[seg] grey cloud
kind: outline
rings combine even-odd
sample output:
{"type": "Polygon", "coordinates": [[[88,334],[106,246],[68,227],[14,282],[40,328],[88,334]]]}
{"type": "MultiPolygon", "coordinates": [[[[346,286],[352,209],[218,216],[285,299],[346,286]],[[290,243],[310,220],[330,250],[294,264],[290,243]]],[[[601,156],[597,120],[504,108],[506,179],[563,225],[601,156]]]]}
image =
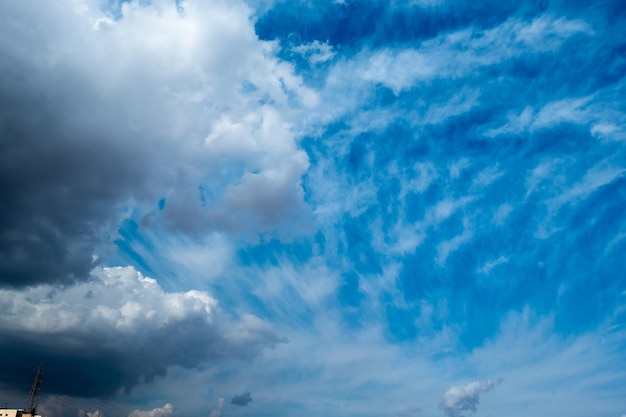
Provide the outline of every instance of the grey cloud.
{"type": "Polygon", "coordinates": [[[463,417],[465,412],[475,412],[480,399],[480,394],[488,392],[495,388],[496,383],[490,379],[486,381],[476,381],[463,386],[453,386],[446,392],[439,406],[448,417],[463,417]]]}
{"type": "Polygon", "coordinates": [[[135,209],[138,217],[145,216],[144,226],[169,228],[192,235],[214,230],[241,232],[271,231],[280,226],[285,216],[296,219],[305,209],[300,179],[309,164],[305,153],[298,148],[283,112],[266,105],[260,110],[257,98],[266,97],[277,107],[290,106],[287,96],[303,96],[306,90],[288,65],[280,63],[256,36],[246,8],[220,3],[189,2],[183,15],[176,12],[175,3],[155,2],[128,9],[115,24],[107,23],[97,1],[85,0],[86,9],[77,10],[52,0],[35,5],[13,0],[0,2],[0,160],[0,287],[21,287],[50,282],[66,285],[87,279],[96,255],[102,260],[115,248],[111,244],[117,237],[117,228],[125,212],[135,209]],[[238,195],[259,184],[246,178],[258,175],[271,194],[257,192],[245,198],[238,195]],[[205,186],[216,197],[204,207],[196,190],[205,186]],[[190,21],[200,29],[188,38],[188,32],[177,29],[190,21]],[[168,197],[164,213],[150,210],[163,197],[168,197]],[[254,92],[239,91],[244,80],[258,87],[254,92]],[[157,49],[146,40],[163,37],[157,49]],[[159,13],[152,13],[150,8],[160,8],[159,13]],[[247,69],[235,72],[231,68],[247,69]]]}
{"type": "MultiPolygon", "coordinates": [[[[93,132],[81,132],[68,126],[61,126],[52,116],[36,114],[47,110],[25,108],[21,110],[22,120],[0,122],[0,200],[4,202],[0,207],[0,286],[25,286],[47,282],[56,282],[67,284],[86,277],[95,264],[93,257],[98,244],[114,234],[115,211],[118,205],[132,194],[138,196],[146,178],[147,164],[132,160],[127,156],[133,153],[131,149],[124,153],[95,136],[93,132]],[[31,123],[25,115],[39,120],[31,123]],[[80,140],[89,139],[89,143],[80,140]]],[[[6,108],[16,106],[4,99],[0,104],[0,117],[7,114],[6,108]]],[[[0,96],[5,91],[0,83],[0,96]]]]}
{"type": "Polygon", "coordinates": [[[45,362],[45,391],[50,394],[90,397],[113,396],[121,390],[129,391],[137,384],[150,382],[155,378],[165,376],[170,366],[192,368],[223,358],[250,360],[263,348],[283,341],[271,329],[270,325],[253,316],[244,316],[240,321],[230,322],[216,313],[217,302],[205,292],[165,293],[154,280],[143,277],[132,268],[104,269],[92,276],[90,282],[78,284],[58,291],[53,302],[45,298],[49,288],[42,286],[23,291],[8,290],[0,291],[0,306],[4,314],[0,319],[0,357],[11,358],[0,370],[0,386],[20,386],[28,390],[33,367],[40,361],[45,362]],[[93,294],[92,298],[84,299],[85,288],[90,288],[93,294]]]}
{"type": "Polygon", "coordinates": [[[243,393],[235,396],[231,399],[230,403],[234,405],[243,406],[247,406],[252,400],[251,393],[249,392],[245,392],[243,393]]]}
{"type": "Polygon", "coordinates": [[[4,75],[0,82],[0,199],[3,203],[0,207],[0,286],[20,287],[47,282],[67,284],[86,278],[95,264],[93,259],[97,246],[115,236],[116,210],[131,197],[140,201],[149,195],[147,177],[160,178],[155,170],[157,155],[145,144],[154,134],[143,129],[133,132],[125,131],[124,125],[128,120],[125,107],[103,97],[97,91],[97,74],[78,73],[70,66],[81,62],[61,62],[51,68],[41,64],[34,56],[47,57],[42,45],[48,36],[51,42],[65,43],[66,39],[58,38],[64,33],[45,33],[35,25],[26,25],[31,20],[42,20],[46,6],[42,5],[39,13],[8,1],[0,5],[0,38],[0,52],[5,57],[0,64],[1,71],[4,75]],[[33,56],[20,56],[14,47],[17,43],[33,56]]]}

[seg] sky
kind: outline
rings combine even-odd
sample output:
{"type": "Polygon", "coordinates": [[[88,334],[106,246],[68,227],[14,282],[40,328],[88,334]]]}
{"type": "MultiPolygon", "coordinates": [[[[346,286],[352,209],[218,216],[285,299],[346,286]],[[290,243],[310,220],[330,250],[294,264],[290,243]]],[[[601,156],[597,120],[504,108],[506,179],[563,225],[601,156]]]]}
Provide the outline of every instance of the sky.
{"type": "Polygon", "coordinates": [[[45,363],[38,412],[47,417],[226,417],[234,416],[429,417],[626,416],[626,10],[622,0],[461,1],[457,0],[2,0],[0,8],[0,404],[22,408],[39,362],[45,363]]]}

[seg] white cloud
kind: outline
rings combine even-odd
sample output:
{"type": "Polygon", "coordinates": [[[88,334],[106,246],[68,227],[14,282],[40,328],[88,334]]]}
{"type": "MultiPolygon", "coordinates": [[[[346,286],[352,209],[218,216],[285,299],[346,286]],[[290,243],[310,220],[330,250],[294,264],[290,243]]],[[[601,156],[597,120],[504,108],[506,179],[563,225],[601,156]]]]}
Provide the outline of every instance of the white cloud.
{"type": "Polygon", "coordinates": [[[626,140],[626,131],[623,126],[618,125],[619,121],[615,120],[604,120],[600,119],[592,125],[590,130],[591,134],[595,137],[602,138],[608,138],[614,140],[626,140]]]}
{"type": "Polygon", "coordinates": [[[307,58],[312,65],[314,65],[332,60],[335,54],[331,45],[327,42],[323,43],[317,40],[313,41],[313,42],[296,46],[291,48],[291,50],[307,58]]]}
{"type": "Polygon", "coordinates": [[[80,333],[96,333],[100,335],[118,335],[144,333],[195,315],[208,325],[212,323],[217,301],[206,292],[192,290],[182,293],[165,293],[155,279],[145,277],[132,267],[116,268],[97,268],[92,274],[93,281],[82,283],[60,290],[50,286],[41,286],[28,289],[24,291],[0,290],[0,298],[4,313],[0,320],[0,324],[5,331],[39,332],[52,334],[60,332],[74,331],[80,333]]]}
{"type": "Polygon", "coordinates": [[[486,381],[478,381],[472,382],[466,385],[456,386],[451,387],[445,394],[439,406],[448,417],[462,417],[465,412],[476,412],[476,408],[479,403],[481,393],[485,393],[494,389],[496,385],[491,379],[486,381]]]}
{"type": "Polygon", "coordinates": [[[464,169],[465,170],[471,166],[470,159],[464,157],[455,162],[450,163],[448,167],[450,179],[458,179],[464,169]]]}
{"type": "Polygon", "coordinates": [[[443,241],[436,245],[437,253],[436,262],[443,267],[449,255],[458,249],[462,244],[466,243],[471,240],[474,235],[473,231],[469,222],[466,218],[463,221],[463,232],[455,236],[450,239],[443,241]]]}
{"type": "Polygon", "coordinates": [[[224,398],[219,398],[218,401],[217,406],[211,411],[210,416],[211,417],[221,417],[222,415],[222,411],[224,403],[224,398]]]}
{"type": "MultiPolygon", "coordinates": [[[[172,263],[172,267],[177,267],[177,274],[182,282],[187,281],[199,283],[213,282],[226,274],[234,262],[235,252],[234,244],[222,233],[213,232],[201,240],[172,240],[162,239],[159,243],[158,250],[152,249],[152,252],[167,253],[168,258],[172,263]]],[[[142,252],[142,258],[146,258],[142,252]]],[[[194,285],[195,288],[201,285],[194,285]]]]}
{"type": "Polygon", "coordinates": [[[621,102],[611,96],[612,92],[602,90],[595,94],[581,97],[569,97],[551,101],[544,104],[537,112],[530,106],[526,106],[519,114],[515,111],[510,111],[507,115],[507,120],[505,124],[499,127],[487,130],[484,134],[489,137],[526,132],[535,132],[551,128],[563,123],[588,126],[590,134],[598,139],[617,140],[626,140],[626,132],[623,127],[626,118],[626,114],[620,110],[621,102]]]}
{"type": "Polygon", "coordinates": [[[619,244],[621,242],[625,239],[626,239],[626,232],[619,231],[611,240],[606,246],[604,250],[605,254],[611,251],[615,245],[619,244]]]}
{"type": "MultiPolygon", "coordinates": [[[[423,42],[418,48],[394,49],[382,49],[375,52],[363,51],[354,61],[343,63],[336,68],[337,73],[331,75],[331,79],[337,78],[354,77],[359,80],[381,84],[391,88],[397,94],[414,86],[418,83],[436,78],[454,78],[466,75],[475,68],[494,64],[513,57],[529,53],[541,53],[557,49],[568,38],[576,34],[585,34],[589,35],[593,33],[588,24],[580,20],[557,19],[547,14],[528,22],[517,19],[511,19],[489,30],[467,29],[439,36],[434,39],[423,42]]],[[[464,105],[471,107],[472,99],[464,105]]]]}
{"type": "Polygon", "coordinates": [[[466,196],[458,199],[444,199],[438,202],[428,210],[425,216],[425,223],[428,225],[436,225],[444,221],[453,215],[454,213],[463,208],[476,198],[472,196],[466,196]]]}
{"type": "Polygon", "coordinates": [[[552,199],[548,200],[547,204],[552,209],[558,209],[563,205],[577,202],[585,199],[600,188],[609,184],[622,177],[626,168],[608,166],[607,162],[601,162],[587,171],[582,179],[572,186],[565,189],[560,195],[556,196],[552,199]]]}
{"type": "Polygon", "coordinates": [[[622,357],[621,348],[626,336],[622,329],[616,329],[608,322],[591,332],[565,338],[555,333],[554,315],[540,317],[528,307],[519,312],[512,312],[501,322],[499,334],[495,338],[473,352],[469,366],[480,366],[483,374],[498,373],[507,381],[498,387],[498,395],[486,397],[484,405],[504,415],[520,416],[529,415],[551,415],[564,414],[583,417],[589,415],[613,415],[619,407],[622,396],[618,393],[626,381],[626,373],[622,370],[616,370],[610,362],[622,357]]]}
{"type": "Polygon", "coordinates": [[[485,275],[489,275],[494,268],[500,265],[505,264],[509,262],[508,258],[504,256],[501,256],[496,259],[491,261],[486,262],[478,271],[483,274],[485,275]]]}
{"type": "Polygon", "coordinates": [[[508,112],[506,116],[507,120],[506,124],[500,127],[487,130],[484,134],[489,137],[495,137],[504,134],[516,134],[525,131],[532,122],[534,114],[533,110],[531,106],[526,106],[519,115],[513,111],[508,112]]]}
{"type": "Polygon", "coordinates": [[[541,239],[547,238],[554,233],[563,229],[562,225],[557,222],[558,215],[564,208],[573,206],[593,196],[596,192],[622,178],[626,169],[618,165],[610,159],[600,161],[586,170],[582,176],[578,174],[578,179],[568,178],[572,169],[573,161],[556,159],[542,162],[531,170],[526,180],[526,200],[535,193],[537,196],[546,195],[552,196],[542,200],[545,207],[545,217],[537,226],[535,236],[541,239]]]}
{"type": "Polygon", "coordinates": [[[490,185],[502,177],[505,173],[500,168],[498,163],[496,165],[488,167],[483,170],[476,176],[472,182],[472,190],[479,190],[490,185]]]}
{"type": "Polygon", "coordinates": [[[565,122],[576,123],[585,122],[588,118],[588,113],[585,109],[594,97],[591,96],[581,98],[557,100],[546,104],[534,117],[531,125],[531,129],[537,129],[565,122]]]}
{"type": "Polygon", "coordinates": [[[514,210],[513,206],[507,203],[503,203],[497,207],[493,214],[492,220],[494,224],[498,226],[502,226],[510,214],[514,210]]]}
{"type": "Polygon", "coordinates": [[[455,94],[442,104],[434,104],[429,106],[424,118],[424,122],[430,124],[435,124],[442,123],[449,118],[463,114],[468,112],[479,105],[480,90],[465,88],[455,94]]]}
{"type": "Polygon", "coordinates": [[[416,163],[414,166],[415,170],[418,171],[418,177],[406,180],[401,183],[402,188],[400,196],[400,199],[403,200],[409,192],[423,193],[439,176],[439,174],[436,168],[432,162],[426,162],[422,163],[416,163]]]}
{"type": "Polygon", "coordinates": [[[563,18],[556,19],[550,16],[545,16],[535,19],[528,25],[524,25],[519,27],[515,34],[515,40],[524,44],[531,45],[537,48],[546,49],[552,49],[559,46],[563,40],[573,35],[580,33],[588,35],[593,35],[594,31],[587,23],[581,20],[570,20],[563,18]]]}
{"type": "MultiPolygon", "coordinates": [[[[252,278],[255,282],[250,282],[250,288],[253,288],[252,293],[262,301],[275,320],[284,324],[289,323],[300,323],[308,318],[312,313],[323,314],[327,305],[335,299],[337,286],[340,281],[338,272],[330,269],[323,263],[323,259],[314,258],[312,261],[302,266],[284,262],[275,267],[265,268],[252,268],[242,271],[240,279],[246,281],[252,278]]],[[[247,294],[241,293],[239,300],[245,298],[247,294]]]]}
{"type": "Polygon", "coordinates": [[[560,183],[564,182],[564,178],[561,172],[565,161],[558,159],[548,159],[547,161],[543,161],[532,169],[527,176],[526,181],[526,192],[525,199],[529,199],[527,198],[536,191],[542,191],[542,187],[545,182],[553,182],[560,183]]]}
{"type": "Polygon", "coordinates": [[[162,407],[158,408],[148,411],[135,410],[130,413],[127,417],[169,417],[175,415],[175,410],[172,404],[168,403],[162,407]]]}
{"type": "Polygon", "coordinates": [[[362,80],[376,83],[380,83],[389,87],[397,94],[413,85],[417,80],[434,78],[437,74],[438,70],[437,63],[430,60],[428,55],[417,50],[383,50],[366,57],[361,68],[357,73],[358,78],[362,80]]]}

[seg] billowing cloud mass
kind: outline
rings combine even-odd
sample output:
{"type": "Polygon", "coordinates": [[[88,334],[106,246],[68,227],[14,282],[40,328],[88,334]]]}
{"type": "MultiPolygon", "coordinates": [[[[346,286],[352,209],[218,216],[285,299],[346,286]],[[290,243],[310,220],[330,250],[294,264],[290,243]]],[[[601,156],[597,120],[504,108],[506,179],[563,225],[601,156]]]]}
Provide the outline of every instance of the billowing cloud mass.
{"type": "Polygon", "coordinates": [[[123,2],[115,20],[98,0],[78,0],[67,4],[55,1],[27,5],[14,0],[3,2],[0,20],[0,48],[2,52],[0,90],[0,200],[0,285],[18,287],[47,282],[69,283],[85,279],[95,264],[93,255],[107,253],[106,244],[116,238],[116,227],[131,204],[147,217],[161,198],[166,202],[159,221],[162,227],[196,236],[210,230],[225,230],[242,233],[270,232],[295,219],[304,220],[301,177],[309,165],[307,155],[295,145],[288,104],[305,106],[313,103],[316,95],[303,86],[290,65],[273,58],[274,44],[257,40],[248,7],[238,2],[189,2],[180,13],[175,2],[158,1],[144,5],[137,2],[123,2]]]}
{"type": "Polygon", "coordinates": [[[245,392],[243,393],[235,396],[231,399],[230,403],[234,405],[242,406],[246,406],[252,401],[252,397],[250,392],[245,392]]]}
{"type": "Polygon", "coordinates": [[[445,394],[440,404],[440,407],[448,417],[462,417],[468,412],[475,413],[479,402],[481,393],[486,393],[494,389],[496,385],[494,381],[488,380],[486,381],[478,381],[472,382],[466,385],[456,386],[451,387],[445,394]]]}
{"type": "MultiPolygon", "coordinates": [[[[47,285],[32,287],[25,291],[0,290],[0,305],[3,312],[0,322],[0,352],[2,356],[15,358],[11,364],[7,363],[0,372],[0,381],[16,380],[10,375],[22,375],[34,363],[45,362],[46,392],[52,393],[86,396],[114,395],[120,389],[130,390],[136,384],[166,375],[168,368],[174,366],[193,368],[205,362],[228,358],[250,360],[262,346],[270,346],[282,340],[265,321],[252,316],[245,316],[236,322],[229,322],[217,314],[217,301],[205,292],[194,290],[170,293],[164,291],[155,280],[144,276],[131,267],[98,268],[92,273],[90,281],[64,288],[47,285]]],[[[26,378],[22,386],[29,386],[26,378]]]]}

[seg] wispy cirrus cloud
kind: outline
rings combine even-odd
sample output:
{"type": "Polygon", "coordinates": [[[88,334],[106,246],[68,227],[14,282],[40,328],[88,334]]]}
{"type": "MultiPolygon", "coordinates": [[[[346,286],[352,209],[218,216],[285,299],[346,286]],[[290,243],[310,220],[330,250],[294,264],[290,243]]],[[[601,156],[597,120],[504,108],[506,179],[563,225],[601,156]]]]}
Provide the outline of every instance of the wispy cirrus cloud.
{"type": "Polygon", "coordinates": [[[334,86],[336,81],[343,80],[342,74],[356,75],[356,80],[377,83],[387,86],[396,94],[421,82],[439,78],[458,78],[470,75],[473,70],[500,63],[520,55],[543,53],[555,50],[567,39],[577,34],[589,36],[593,35],[593,29],[583,20],[571,20],[545,15],[528,22],[517,19],[511,19],[492,29],[484,30],[466,29],[447,34],[443,34],[431,40],[424,41],[416,48],[411,47],[362,52],[356,59],[337,66],[327,80],[334,86]]]}

